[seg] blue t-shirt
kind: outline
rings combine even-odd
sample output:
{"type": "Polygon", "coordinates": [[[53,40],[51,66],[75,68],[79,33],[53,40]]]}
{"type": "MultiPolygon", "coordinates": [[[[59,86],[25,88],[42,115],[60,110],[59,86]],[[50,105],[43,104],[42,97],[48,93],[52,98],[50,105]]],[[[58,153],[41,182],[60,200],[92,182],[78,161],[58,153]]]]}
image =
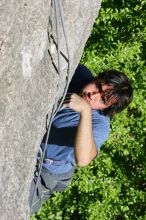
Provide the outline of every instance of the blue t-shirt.
{"type": "MultiPolygon", "coordinates": [[[[46,158],[48,158],[56,160],[65,160],[68,162],[64,165],[47,165],[49,164],[45,163],[42,165],[51,172],[56,173],[64,173],[70,170],[75,163],[74,148],[74,142],[77,128],[79,123],[80,117],[80,113],[76,112],[71,109],[67,108],[65,108],[57,113],[52,123],[46,153],[46,158]]],[[[110,120],[108,116],[104,116],[100,110],[92,110],[92,125],[94,140],[96,146],[99,153],[99,151],[101,146],[106,140],[108,136],[110,127],[110,120]]],[[[80,86],[81,84],[81,88],[85,85],[92,81],[94,79],[88,69],[87,69],[83,66],[79,65],[79,66],[76,71],[70,84],[70,86],[68,90],[70,92],[80,92],[80,86]],[[78,79],[77,75],[79,75],[79,79],[78,79]],[[82,81],[79,83],[79,80],[82,81]],[[81,79],[83,78],[84,80],[81,79]]],[[[42,144],[42,149],[44,146],[44,144],[42,144]]]]}

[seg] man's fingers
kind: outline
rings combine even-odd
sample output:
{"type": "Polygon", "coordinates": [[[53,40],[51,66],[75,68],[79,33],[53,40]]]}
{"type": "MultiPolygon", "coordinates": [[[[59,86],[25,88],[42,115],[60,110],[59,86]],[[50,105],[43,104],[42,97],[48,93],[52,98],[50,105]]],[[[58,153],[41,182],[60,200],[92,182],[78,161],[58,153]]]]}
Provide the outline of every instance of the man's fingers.
{"type": "Polygon", "coordinates": [[[65,97],[64,101],[62,102],[65,103],[69,103],[71,101],[71,97],[65,97]]]}
{"type": "Polygon", "coordinates": [[[70,103],[71,100],[69,99],[65,99],[63,102],[63,104],[67,104],[70,103]]]}
{"type": "Polygon", "coordinates": [[[78,110],[80,107],[83,100],[81,97],[74,93],[68,93],[65,98],[63,102],[62,108],[70,108],[74,110],[75,111],[79,112],[81,110],[78,110]]]}
{"type": "Polygon", "coordinates": [[[66,97],[65,98],[63,103],[69,103],[71,100],[73,93],[67,93],[66,97]]]}

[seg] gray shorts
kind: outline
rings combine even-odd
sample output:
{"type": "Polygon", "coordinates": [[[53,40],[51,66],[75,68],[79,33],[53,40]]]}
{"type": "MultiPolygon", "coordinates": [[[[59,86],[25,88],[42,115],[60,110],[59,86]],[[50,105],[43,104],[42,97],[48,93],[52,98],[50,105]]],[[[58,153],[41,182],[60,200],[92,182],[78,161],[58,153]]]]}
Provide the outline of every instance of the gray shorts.
{"type": "Polygon", "coordinates": [[[30,209],[31,213],[32,214],[36,212],[37,212],[44,202],[50,197],[53,192],[61,192],[65,190],[68,186],[70,184],[75,168],[74,170],[74,166],[71,170],[66,173],[62,174],[55,174],[48,171],[47,169],[43,168],[42,167],[41,175],[38,182],[38,186],[35,193],[34,192],[35,187],[37,179],[37,176],[35,176],[33,180],[32,180],[29,197],[29,203],[31,210],[30,209]]]}

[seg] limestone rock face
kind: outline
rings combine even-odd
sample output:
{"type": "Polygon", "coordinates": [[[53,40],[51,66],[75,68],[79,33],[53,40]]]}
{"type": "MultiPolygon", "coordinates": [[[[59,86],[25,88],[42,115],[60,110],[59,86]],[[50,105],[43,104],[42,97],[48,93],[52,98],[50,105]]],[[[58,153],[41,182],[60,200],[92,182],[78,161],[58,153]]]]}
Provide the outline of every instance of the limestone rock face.
{"type": "MultiPolygon", "coordinates": [[[[0,99],[0,125],[1,123],[0,134],[1,141],[0,148],[1,149],[0,158],[0,220],[25,220],[29,218],[29,214],[28,199],[30,183],[32,178],[35,165],[35,158],[45,130],[45,126],[46,114],[51,112],[55,98],[59,99],[62,95],[65,87],[68,64],[65,58],[68,58],[66,48],[61,21],[59,21],[59,36],[61,55],[61,76],[58,75],[57,53],[56,48],[57,43],[56,30],[56,20],[54,6],[54,1],[48,0],[25,0],[21,1],[13,0],[2,0],[0,4],[0,99]]],[[[59,2],[62,4],[64,21],[65,27],[67,31],[71,61],[71,72],[72,76],[80,60],[82,52],[100,7],[101,0],[85,0],[81,1],[75,0],[65,0],[59,2]]]]}

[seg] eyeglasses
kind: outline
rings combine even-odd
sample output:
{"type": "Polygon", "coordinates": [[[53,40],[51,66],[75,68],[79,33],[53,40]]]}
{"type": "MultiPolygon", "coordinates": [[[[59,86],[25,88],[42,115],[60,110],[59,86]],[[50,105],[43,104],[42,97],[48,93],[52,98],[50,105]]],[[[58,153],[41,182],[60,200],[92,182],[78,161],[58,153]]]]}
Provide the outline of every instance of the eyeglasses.
{"type": "Polygon", "coordinates": [[[97,92],[87,92],[89,93],[83,92],[82,96],[84,97],[88,97],[91,101],[92,100],[92,96],[97,94],[100,93],[101,95],[101,97],[100,102],[105,105],[111,105],[117,102],[118,100],[119,99],[115,96],[111,94],[110,90],[105,90],[107,91],[97,92]]]}
{"type": "Polygon", "coordinates": [[[90,99],[92,99],[91,96],[94,95],[98,94],[100,92],[90,92],[86,93],[88,92],[83,92],[82,96],[87,97],[90,99]]]}

